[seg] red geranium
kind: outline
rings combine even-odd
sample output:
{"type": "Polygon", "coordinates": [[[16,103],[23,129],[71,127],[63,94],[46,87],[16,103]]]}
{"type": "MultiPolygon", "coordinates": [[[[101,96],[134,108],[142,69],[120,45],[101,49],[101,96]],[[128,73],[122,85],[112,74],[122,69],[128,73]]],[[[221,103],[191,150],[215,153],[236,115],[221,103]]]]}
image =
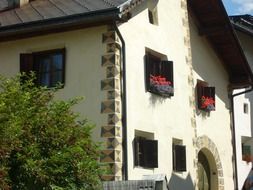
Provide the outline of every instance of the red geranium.
{"type": "Polygon", "coordinates": [[[166,78],[159,75],[157,76],[150,75],[150,82],[157,85],[171,85],[172,83],[166,79],[166,78]]]}
{"type": "Polygon", "coordinates": [[[202,109],[206,109],[212,111],[210,110],[214,110],[215,107],[214,106],[215,102],[213,98],[211,97],[202,96],[201,99],[201,107],[202,109]]]}

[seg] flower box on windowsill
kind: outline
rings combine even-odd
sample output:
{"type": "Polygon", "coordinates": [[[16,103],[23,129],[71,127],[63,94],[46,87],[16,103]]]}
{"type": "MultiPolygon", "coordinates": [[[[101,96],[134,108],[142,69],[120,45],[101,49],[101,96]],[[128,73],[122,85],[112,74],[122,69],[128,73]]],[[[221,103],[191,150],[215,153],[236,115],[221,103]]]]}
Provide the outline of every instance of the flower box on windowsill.
{"type": "Polygon", "coordinates": [[[173,95],[174,91],[173,86],[172,88],[172,83],[169,81],[164,77],[160,76],[156,76],[150,75],[150,91],[153,93],[163,96],[168,96],[166,97],[173,95]]]}
{"type": "Polygon", "coordinates": [[[247,162],[248,163],[253,161],[253,157],[251,155],[245,154],[247,155],[242,155],[242,160],[247,162]]]}
{"type": "Polygon", "coordinates": [[[202,96],[201,99],[201,109],[205,110],[206,111],[214,111],[215,109],[215,102],[213,98],[212,97],[202,96]]]}

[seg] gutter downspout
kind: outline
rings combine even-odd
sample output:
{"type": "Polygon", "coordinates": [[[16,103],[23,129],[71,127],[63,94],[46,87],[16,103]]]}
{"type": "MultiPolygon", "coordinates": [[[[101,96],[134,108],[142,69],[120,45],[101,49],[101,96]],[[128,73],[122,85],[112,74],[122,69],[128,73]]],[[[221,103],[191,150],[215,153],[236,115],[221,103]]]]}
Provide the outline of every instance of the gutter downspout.
{"type": "Polygon", "coordinates": [[[235,178],[235,190],[238,190],[238,176],[237,165],[237,161],[236,144],[236,139],[235,126],[235,122],[234,105],[234,98],[237,96],[248,93],[249,92],[253,91],[253,87],[251,83],[251,88],[242,92],[234,94],[232,94],[232,91],[230,97],[231,102],[232,122],[232,134],[233,132],[232,137],[233,148],[234,158],[234,166],[235,174],[234,172],[235,178]]]}
{"type": "Polygon", "coordinates": [[[122,144],[123,148],[123,169],[122,167],[123,173],[123,180],[128,180],[128,155],[127,136],[127,106],[126,87],[126,57],[125,42],[120,32],[116,23],[115,21],[114,26],[115,30],[121,42],[122,46],[121,50],[122,52],[121,56],[122,60],[122,83],[121,87],[122,93],[122,124],[123,140],[122,144]]]}

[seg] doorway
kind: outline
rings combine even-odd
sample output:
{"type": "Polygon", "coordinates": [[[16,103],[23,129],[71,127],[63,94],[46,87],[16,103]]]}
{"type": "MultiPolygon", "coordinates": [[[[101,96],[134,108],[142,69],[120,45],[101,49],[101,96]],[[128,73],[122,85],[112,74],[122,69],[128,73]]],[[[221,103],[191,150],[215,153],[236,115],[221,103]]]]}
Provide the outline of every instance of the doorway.
{"type": "Polygon", "coordinates": [[[208,161],[206,157],[202,151],[200,151],[198,155],[198,190],[210,190],[210,185],[211,187],[210,180],[210,169],[208,161]]]}
{"type": "Polygon", "coordinates": [[[199,151],[198,156],[198,190],[217,190],[218,186],[218,182],[217,169],[215,161],[211,152],[206,149],[203,149],[199,151]]]}

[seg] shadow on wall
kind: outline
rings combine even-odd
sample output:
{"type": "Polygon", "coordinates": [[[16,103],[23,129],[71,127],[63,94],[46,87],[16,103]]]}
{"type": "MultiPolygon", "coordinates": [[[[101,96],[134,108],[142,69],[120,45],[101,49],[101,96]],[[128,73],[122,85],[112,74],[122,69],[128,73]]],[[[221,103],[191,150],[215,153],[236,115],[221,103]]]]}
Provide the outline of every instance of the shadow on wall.
{"type": "Polygon", "coordinates": [[[192,58],[192,63],[193,69],[196,74],[199,78],[200,79],[206,82],[211,86],[215,86],[215,93],[218,98],[224,103],[227,109],[229,108],[229,101],[228,97],[227,86],[229,82],[229,78],[228,74],[217,55],[208,41],[202,36],[200,36],[197,28],[194,23],[193,18],[189,17],[190,27],[190,38],[192,58]]]}
{"type": "Polygon", "coordinates": [[[194,186],[193,181],[190,175],[188,174],[186,179],[185,177],[185,179],[179,176],[174,174],[173,172],[169,181],[169,189],[172,190],[194,190],[194,186]]]}

